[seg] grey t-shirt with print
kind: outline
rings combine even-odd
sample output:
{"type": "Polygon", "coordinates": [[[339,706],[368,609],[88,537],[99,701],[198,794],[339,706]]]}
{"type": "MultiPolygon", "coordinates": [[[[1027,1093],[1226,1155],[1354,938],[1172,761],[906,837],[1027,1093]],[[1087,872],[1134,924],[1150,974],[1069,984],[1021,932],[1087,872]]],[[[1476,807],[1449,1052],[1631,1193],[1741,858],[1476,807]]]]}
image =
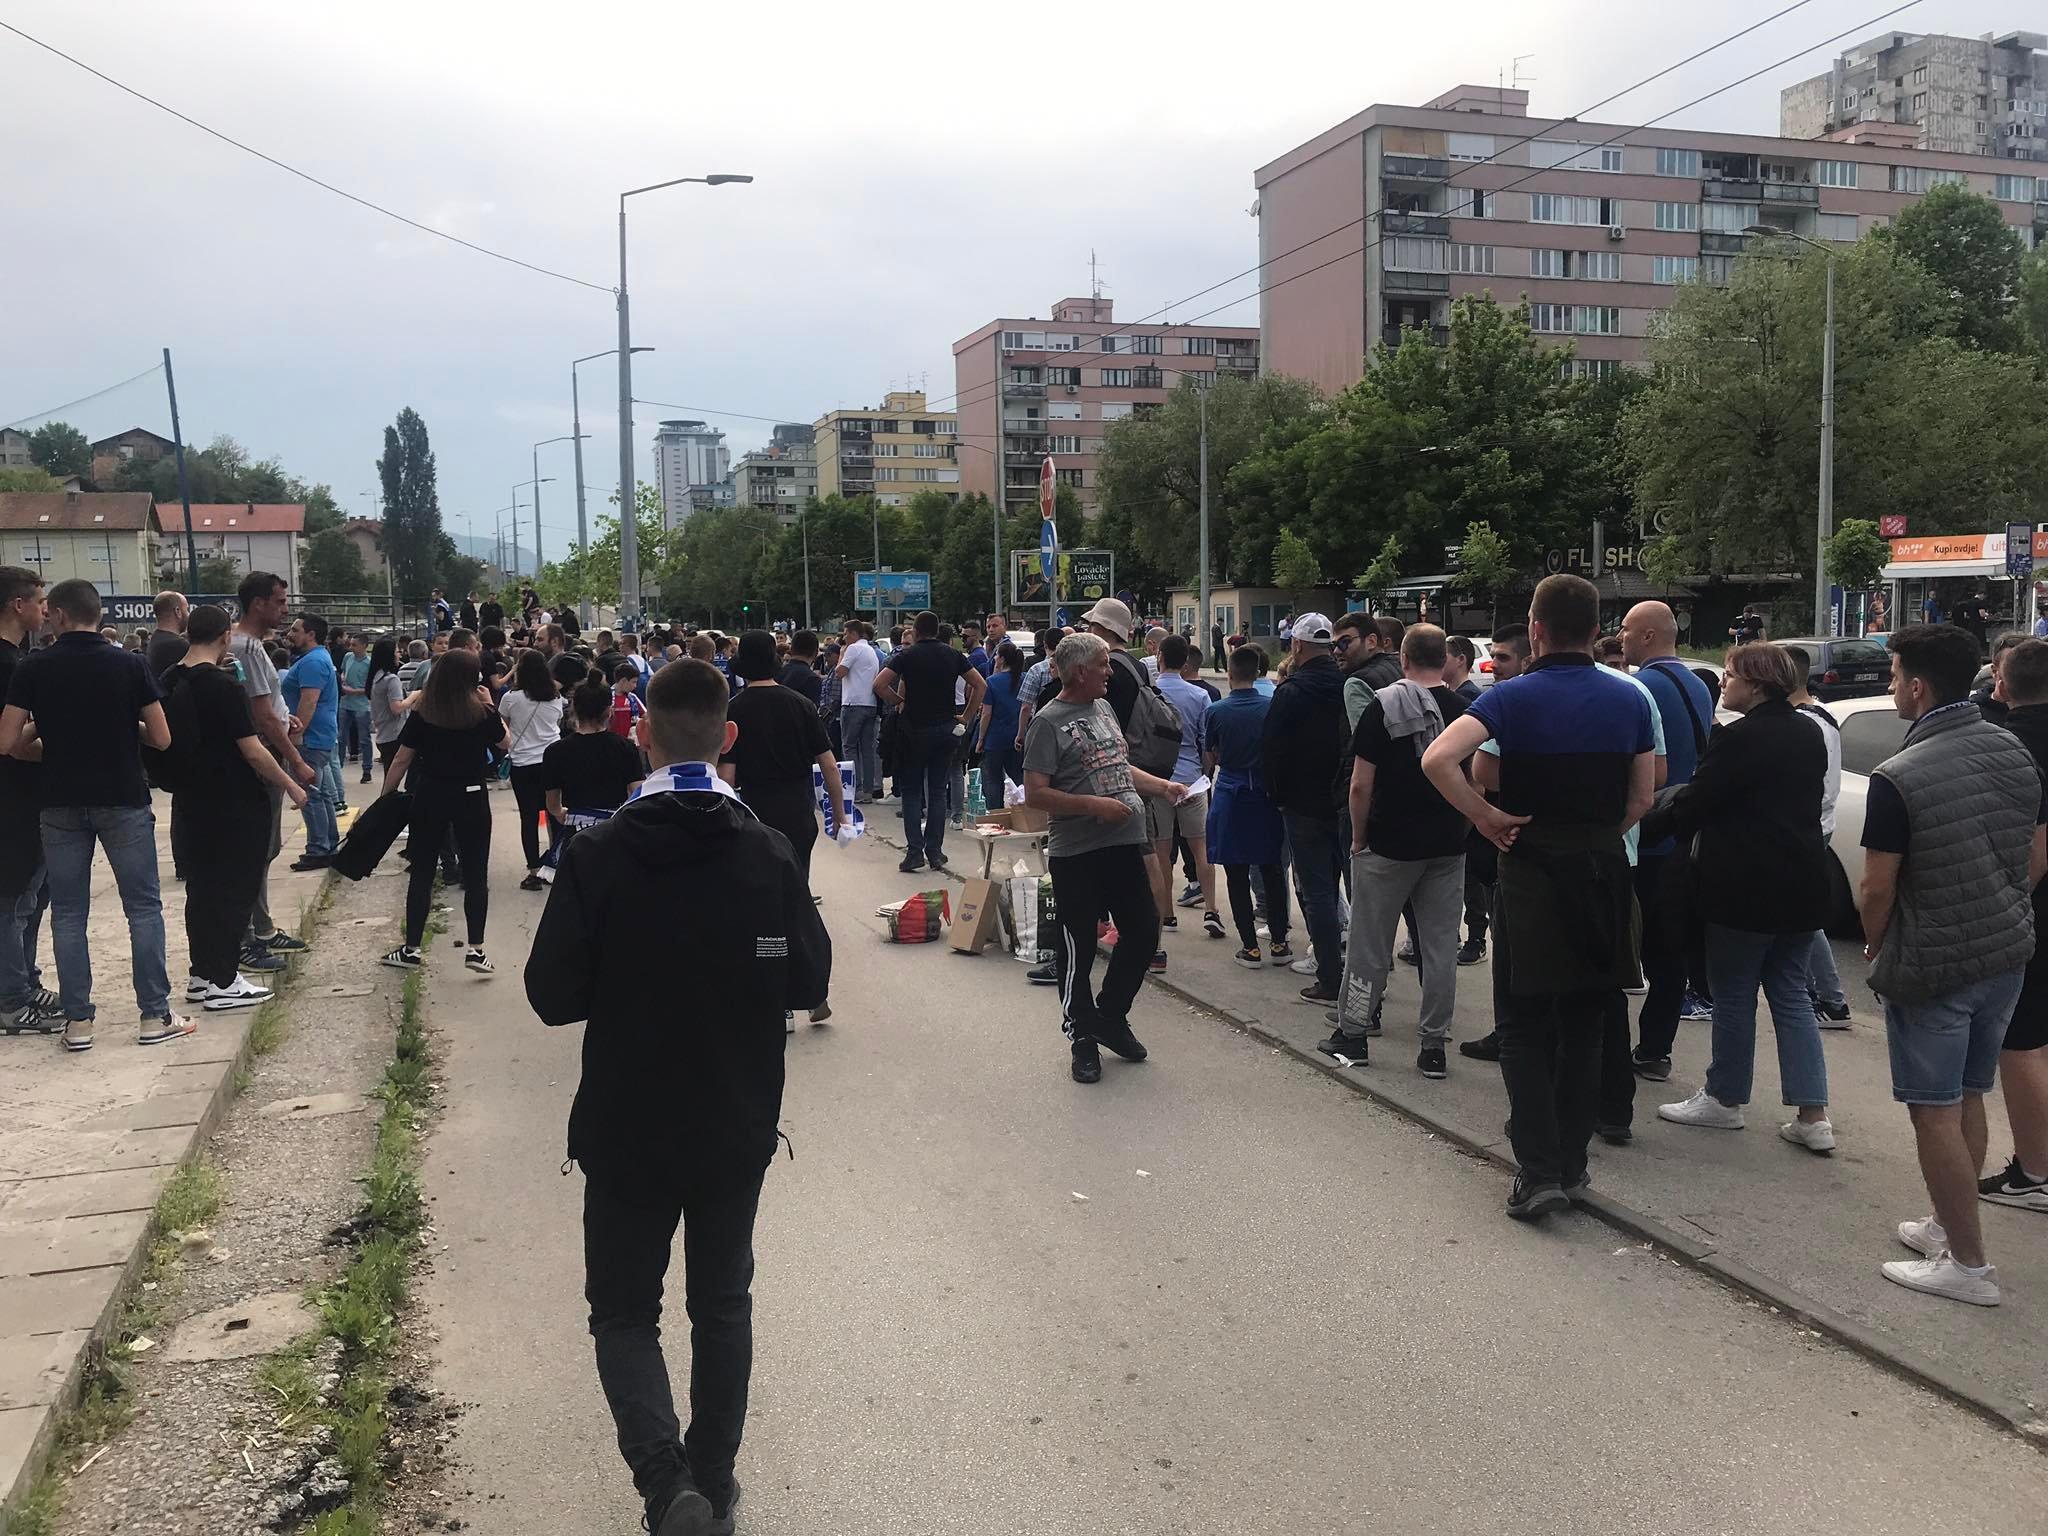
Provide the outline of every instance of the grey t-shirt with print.
{"type": "Polygon", "coordinates": [[[1147,839],[1145,810],[1132,780],[1125,739],[1107,699],[1078,703],[1057,697],[1039,706],[1032,720],[1023,758],[1024,772],[1045,774],[1054,789],[1073,794],[1116,798],[1129,806],[1134,814],[1119,823],[1108,823],[1091,816],[1052,816],[1047,847],[1048,857],[1063,857],[1121,845],[1144,845],[1147,839]]]}

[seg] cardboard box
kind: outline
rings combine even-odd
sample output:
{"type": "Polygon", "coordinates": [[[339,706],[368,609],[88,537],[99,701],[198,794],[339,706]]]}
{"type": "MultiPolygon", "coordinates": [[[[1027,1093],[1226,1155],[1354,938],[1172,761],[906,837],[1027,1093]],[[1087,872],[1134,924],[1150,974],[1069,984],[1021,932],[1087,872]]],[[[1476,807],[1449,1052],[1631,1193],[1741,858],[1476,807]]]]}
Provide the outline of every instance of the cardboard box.
{"type": "Polygon", "coordinates": [[[1012,814],[1008,809],[985,812],[975,820],[975,828],[990,828],[1006,832],[1012,829],[1012,814]]]}
{"type": "Polygon", "coordinates": [[[974,878],[967,880],[950,931],[950,947],[957,952],[979,954],[982,948],[995,937],[998,918],[998,901],[994,883],[988,879],[974,878]]]}
{"type": "Polygon", "coordinates": [[[1029,833],[1043,832],[1049,829],[1049,815],[1041,809],[1022,804],[1009,808],[1010,830],[1014,832],[1029,833]]]}

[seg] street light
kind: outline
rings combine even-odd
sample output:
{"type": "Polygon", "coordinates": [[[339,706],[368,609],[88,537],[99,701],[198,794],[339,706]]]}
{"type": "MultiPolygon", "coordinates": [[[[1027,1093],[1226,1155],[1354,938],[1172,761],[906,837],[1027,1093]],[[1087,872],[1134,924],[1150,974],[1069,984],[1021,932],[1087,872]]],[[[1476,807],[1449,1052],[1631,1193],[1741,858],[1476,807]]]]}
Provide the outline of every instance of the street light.
{"type": "MultiPolygon", "coordinates": [[[[580,431],[580,393],[576,368],[581,362],[614,355],[616,348],[572,360],[572,435],[575,440],[574,461],[579,555],[588,555],[587,519],[585,507],[585,488],[581,442],[587,436],[580,431]]],[[[579,600],[579,616],[583,628],[589,628],[594,621],[592,605],[586,592],[579,600]]],[[[632,352],[652,352],[654,347],[633,347],[632,352]]]]}
{"type": "MultiPolygon", "coordinates": [[[[543,562],[539,497],[537,486],[542,482],[538,474],[538,447],[573,440],[568,436],[558,436],[535,443],[532,448],[535,492],[534,510],[535,514],[535,559],[537,576],[543,562]]],[[[580,440],[576,449],[580,459],[580,440]]]]}
{"type": "MultiPolygon", "coordinates": [[[[538,544],[539,522],[539,502],[538,483],[546,483],[536,475],[532,480],[525,482],[515,482],[512,488],[514,495],[514,515],[511,521],[513,562],[512,574],[516,580],[520,574],[517,568],[519,559],[518,524],[516,513],[519,508],[516,493],[519,488],[532,488],[534,496],[533,507],[536,517],[536,540],[538,544]]],[[[555,477],[546,477],[549,482],[555,477]]],[[[536,565],[536,575],[538,571],[538,559],[536,565]]]]}
{"type": "Polygon", "coordinates": [[[394,630],[398,627],[399,617],[395,601],[392,574],[392,557],[382,516],[383,498],[380,491],[366,491],[359,494],[359,498],[372,498],[379,526],[378,541],[380,555],[386,568],[387,584],[387,603],[391,611],[391,625],[394,630]]]}
{"type": "Polygon", "coordinates": [[[623,191],[619,197],[619,241],[620,275],[616,295],[618,322],[619,414],[621,565],[621,628],[636,627],[640,600],[632,420],[632,395],[630,321],[627,275],[626,198],[682,184],[720,185],[752,182],[751,174],[722,174],[679,178],[623,191]]]}
{"type": "Polygon", "coordinates": [[[1744,235],[1786,238],[1820,250],[1825,258],[1825,306],[1821,408],[1822,415],[1819,476],[1814,611],[1816,636],[1828,636],[1830,629],[1829,583],[1825,566],[1824,547],[1832,531],[1834,429],[1834,290],[1835,254],[1830,245],[1797,233],[1761,225],[1746,226],[1744,235]]]}

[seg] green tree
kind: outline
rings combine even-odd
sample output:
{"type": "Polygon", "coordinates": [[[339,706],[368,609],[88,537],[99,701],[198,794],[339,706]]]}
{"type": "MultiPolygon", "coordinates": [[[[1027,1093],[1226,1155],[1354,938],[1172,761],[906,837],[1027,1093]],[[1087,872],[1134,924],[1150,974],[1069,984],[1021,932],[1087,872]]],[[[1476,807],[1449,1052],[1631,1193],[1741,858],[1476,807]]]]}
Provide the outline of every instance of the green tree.
{"type": "Polygon", "coordinates": [[[1458,552],[1455,586],[1491,607],[1494,600],[1514,576],[1514,564],[1507,543],[1487,525],[1476,522],[1468,525],[1465,539],[1458,552]]]}
{"type": "Polygon", "coordinates": [[[1355,578],[1354,585],[1371,599],[1383,600],[1389,589],[1399,581],[1401,560],[1404,552],[1403,542],[1398,534],[1389,534],[1377,554],[1364,571],[1355,578]]]}
{"type": "Polygon", "coordinates": [[[2048,370],[2048,244],[2038,245],[2021,266],[2015,318],[2020,330],[2022,344],[2034,359],[2037,367],[2048,370]]]}
{"type": "Polygon", "coordinates": [[[1844,521],[1827,542],[1824,553],[1826,567],[1831,579],[1847,590],[1863,590],[1874,586],[1890,557],[1889,545],[1880,537],[1878,524],[1867,519],[1851,518],[1844,521]]]}
{"type": "Polygon", "coordinates": [[[442,528],[436,481],[435,459],[423,419],[410,405],[401,410],[394,424],[384,429],[384,451],[376,464],[383,495],[383,547],[390,564],[395,592],[403,601],[422,602],[439,582],[442,528]]]}
{"type": "MultiPolygon", "coordinates": [[[[239,562],[232,556],[214,555],[200,558],[197,580],[188,584],[197,591],[187,591],[187,597],[210,596],[218,597],[235,594],[244,573],[239,562]]],[[[179,560],[168,574],[182,581],[186,574],[184,562],[179,560]]]]}
{"type": "Polygon", "coordinates": [[[352,596],[372,591],[372,583],[360,550],[339,528],[328,528],[313,535],[308,541],[300,562],[299,585],[307,592],[321,595],[352,596]]]}
{"type": "Polygon", "coordinates": [[[49,492],[60,489],[60,481],[45,470],[37,467],[10,466],[0,468],[0,492],[49,492]]]}
{"type": "Polygon", "coordinates": [[[1997,203],[1960,185],[1944,183],[1902,210],[1878,236],[1928,272],[1955,305],[1955,335],[1967,346],[1983,350],[2011,350],[2019,338],[2013,322],[2024,245],[2017,230],[2006,223],[1997,203]]]}
{"type": "Polygon", "coordinates": [[[322,484],[308,486],[296,479],[288,486],[286,500],[301,503],[305,510],[305,533],[309,538],[327,530],[340,528],[347,519],[328,485],[322,484]]]}
{"type": "Polygon", "coordinates": [[[92,472],[92,455],[89,440],[77,429],[64,421],[45,423],[30,434],[30,457],[33,464],[60,479],[71,474],[89,479],[92,472]]]}
{"type": "Polygon", "coordinates": [[[1299,604],[1305,594],[1319,585],[1321,580],[1321,567],[1316,555],[1308,543],[1291,529],[1283,529],[1275,542],[1270,560],[1273,584],[1287,592],[1294,603],[1299,604]]]}

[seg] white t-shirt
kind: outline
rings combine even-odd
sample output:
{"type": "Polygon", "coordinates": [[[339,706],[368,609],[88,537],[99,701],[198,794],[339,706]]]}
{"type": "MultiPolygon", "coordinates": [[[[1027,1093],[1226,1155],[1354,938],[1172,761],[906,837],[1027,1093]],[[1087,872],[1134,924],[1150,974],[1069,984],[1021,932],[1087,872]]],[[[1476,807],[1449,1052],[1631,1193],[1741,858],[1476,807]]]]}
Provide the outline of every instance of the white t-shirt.
{"type": "Polygon", "coordinates": [[[1835,830],[1837,805],[1841,782],[1841,733],[1838,725],[1820,713],[1818,707],[1798,706],[1799,712],[1811,719],[1824,738],[1827,760],[1821,816],[1821,827],[1824,840],[1831,840],[1835,830]]]}
{"type": "Polygon", "coordinates": [[[846,668],[846,675],[842,682],[842,709],[869,708],[879,707],[872,687],[881,669],[879,658],[872,644],[863,639],[843,651],[840,664],[846,668]]]}
{"type": "Polygon", "coordinates": [[[559,696],[551,700],[537,701],[515,687],[507,691],[500,700],[499,711],[510,733],[509,754],[513,767],[530,767],[539,765],[548,746],[561,739],[561,723],[565,701],[559,696]]]}

